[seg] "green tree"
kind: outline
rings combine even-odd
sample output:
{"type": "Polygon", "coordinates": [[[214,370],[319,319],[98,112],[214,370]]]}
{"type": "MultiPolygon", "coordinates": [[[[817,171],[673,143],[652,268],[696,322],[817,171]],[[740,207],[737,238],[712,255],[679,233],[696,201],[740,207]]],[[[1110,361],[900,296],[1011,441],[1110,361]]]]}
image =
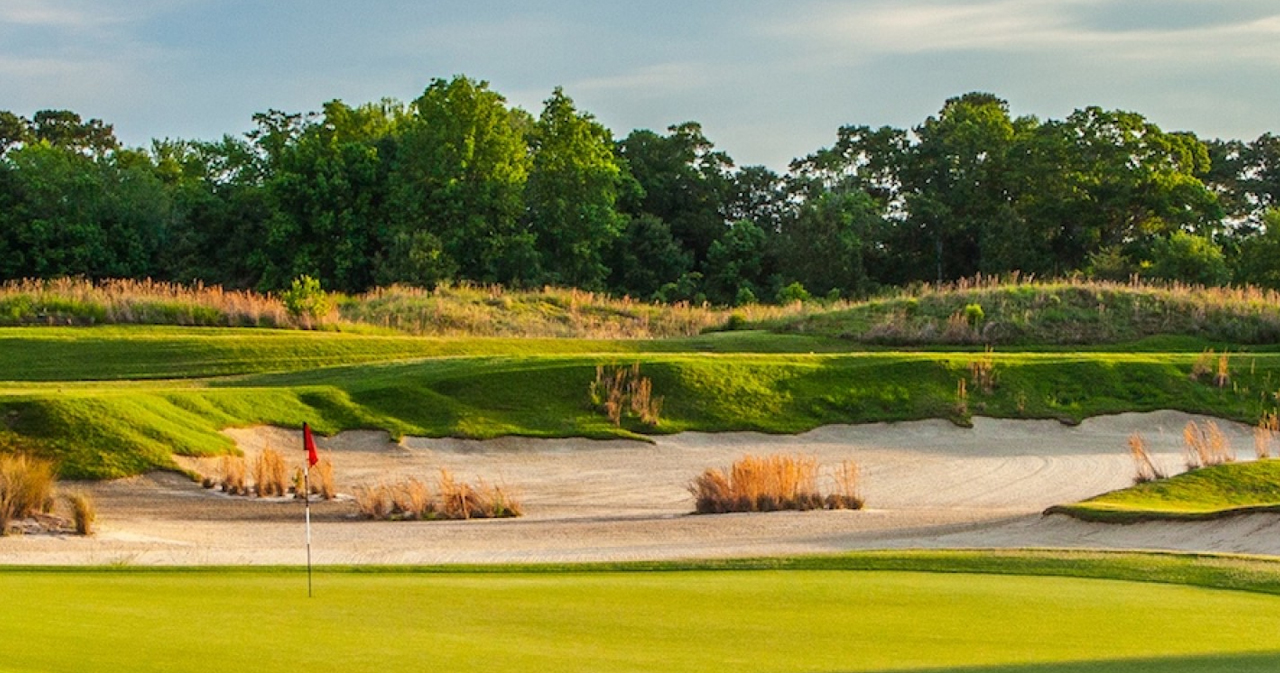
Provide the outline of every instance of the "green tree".
{"type": "Polygon", "coordinates": [[[1234,282],[1241,284],[1249,284],[1280,291],[1280,209],[1273,208],[1265,212],[1261,219],[1261,225],[1256,232],[1243,238],[1239,243],[1237,256],[1234,262],[1234,282]]]}
{"type": "Polygon", "coordinates": [[[589,114],[580,112],[559,87],[548,99],[531,135],[532,167],[526,196],[530,228],[537,238],[547,278],[556,283],[588,288],[602,288],[609,271],[604,262],[604,256],[621,234],[625,221],[615,207],[622,178],[620,166],[613,153],[613,141],[610,133],[589,114]]]}
{"type": "Polygon", "coordinates": [[[711,244],[705,267],[706,296],[714,303],[731,306],[745,291],[753,297],[764,297],[763,288],[767,282],[766,260],[768,245],[767,233],[753,222],[745,220],[733,224],[720,239],[711,244]]]}
{"type": "Polygon", "coordinates": [[[712,244],[726,231],[725,202],[732,188],[730,172],[734,162],[724,153],[716,150],[712,142],[705,137],[699,124],[688,122],[669,127],[667,136],[648,130],[635,130],[619,143],[618,151],[639,187],[635,198],[621,204],[623,211],[634,216],[649,214],[665,221],[681,247],[693,254],[695,265],[704,264],[712,244]]]}
{"type": "Polygon", "coordinates": [[[1207,237],[1174,230],[1169,236],[1157,238],[1151,248],[1151,263],[1145,274],[1151,278],[1212,286],[1222,285],[1230,280],[1230,274],[1222,249],[1207,237]]]}
{"type": "Polygon", "coordinates": [[[489,89],[488,83],[459,76],[450,80],[434,79],[421,96],[410,104],[391,178],[391,219],[385,240],[414,239],[418,232],[427,232],[441,243],[441,268],[457,267],[460,277],[487,282],[524,283],[540,274],[528,265],[532,239],[523,227],[524,195],[530,163],[526,136],[533,123],[525,112],[507,107],[504,97],[489,89]]]}

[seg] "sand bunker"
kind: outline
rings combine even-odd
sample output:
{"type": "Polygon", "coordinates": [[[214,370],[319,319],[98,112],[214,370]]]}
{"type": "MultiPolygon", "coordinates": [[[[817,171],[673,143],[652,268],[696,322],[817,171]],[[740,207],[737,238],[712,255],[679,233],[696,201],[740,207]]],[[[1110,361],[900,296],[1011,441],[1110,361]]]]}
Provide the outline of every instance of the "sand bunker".
{"type": "MultiPolygon", "coordinates": [[[[1074,427],[1050,421],[977,419],[970,430],[940,421],[826,427],[795,436],[690,433],[654,438],[654,442],[508,438],[489,441],[411,438],[393,444],[383,432],[347,432],[318,442],[334,463],[339,490],[412,476],[429,481],[442,467],[464,479],[498,482],[514,490],[527,511],[522,519],[493,521],[375,522],[356,520],[350,501],[314,505],[314,559],[321,564],[552,562],[697,558],[806,553],[875,548],[1004,547],[1065,547],[1128,548],[1280,554],[1280,516],[1263,514],[1205,523],[1090,524],[1040,513],[1050,505],[1074,501],[1128,485],[1134,471],[1124,445],[1129,433],[1142,432],[1157,460],[1172,473],[1181,468],[1182,426],[1199,417],[1173,412],[1096,417],[1074,427]],[[868,509],[861,511],[689,516],[694,501],[685,486],[705,468],[725,466],[744,454],[809,454],[828,467],[850,458],[862,465],[868,509]]],[[[296,564],[304,561],[301,503],[232,498],[204,489],[176,475],[156,474],[90,486],[99,501],[100,532],[92,538],[32,535],[0,539],[0,564],[296,564]]],[[[297,431],[265,427],[226,431],[250,457],[269,445],[302,462],[301,442],[297,431]]],[[[1252,443],[1250,427],[1219,422],[1242,458],[1252,443]]]]}

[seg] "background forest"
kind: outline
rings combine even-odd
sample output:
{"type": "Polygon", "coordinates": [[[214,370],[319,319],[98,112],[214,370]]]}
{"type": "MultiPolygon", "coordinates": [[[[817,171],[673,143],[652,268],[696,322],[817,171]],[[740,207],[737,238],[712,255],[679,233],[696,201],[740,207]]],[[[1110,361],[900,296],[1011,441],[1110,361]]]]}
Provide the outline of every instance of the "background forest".
{"type": "Polygon", "coordinates": [[[154,140],[149,148],[122,148],[109,124],[64,110],[38,111],[29,119],[0,110],[0,280],[63,277],[152,279],[276,292],[302,274],[318,279],[325,289],[353,293],[393,284],[423,286],[465,281],[520,287],[571,286],[649,300],[709,302],[725,305],[817,297],[863,298],[883,287],[1016,272],[1051,278],[1079,273],[1102,279],[1174,280],[1207,285],[1246,284],[1280,289],[1280,138],[1268,133],[1254,140],[1202,140],[1190,133],[1164,131],[1137,113],[1085,107],[1060,121],[1011,116],[1007,102],[989,93],[971,93],[946,101],[939,112],[910,129],[843,126],[832,145],[795,160],[784,175],[762,166],[739,167],[690,121],[659,132],[637,129],[620,140],[557,88],[537,116],[510,105],[484,82],[461,77],[435,80],[408,105],[388,100],[354,107],[334,100],[315,113],[260,112],[250,133],[213,140],[154,140]]]}

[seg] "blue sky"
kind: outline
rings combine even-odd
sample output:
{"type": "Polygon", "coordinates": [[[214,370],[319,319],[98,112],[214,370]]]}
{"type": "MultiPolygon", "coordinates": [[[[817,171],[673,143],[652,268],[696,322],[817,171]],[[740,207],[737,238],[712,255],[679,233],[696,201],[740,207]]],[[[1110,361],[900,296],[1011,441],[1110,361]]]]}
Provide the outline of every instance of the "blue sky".
{"type": "Polygon", "coordinates": [[[1276,0],[978,0],[608,1],[430,0],[0,0],[0,107],[27,116],[42,108],[66,108],[112,123],[125,143],[141,146],[154,137],[213,138],[250,129],[252,113],[268,110],[309,111],[334,98],[356,104],[387,97],[411,101],[432,78],[463,74],[487,81],[513,103],[534,113],[557,85],[621,137],[634,128],[662,129],[692,119],[741,165],[765,164],[782,170],[789,160],[830,144],[841,124],[913,126],[938,110],[946,98],[979,89],[1009,99],[1013,113],[1058,119],[1087,104],[1140,112],[1167,130],[1190,130],[1207,137],[1253,139],[1265,131],[1280,132],[1280,7],[1276,0]]]}

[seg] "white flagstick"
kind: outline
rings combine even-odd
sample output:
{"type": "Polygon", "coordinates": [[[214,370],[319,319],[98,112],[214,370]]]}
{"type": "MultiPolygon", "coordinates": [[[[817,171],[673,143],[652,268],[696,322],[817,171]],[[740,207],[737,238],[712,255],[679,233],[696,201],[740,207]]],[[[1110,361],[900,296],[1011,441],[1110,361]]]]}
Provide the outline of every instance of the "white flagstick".
{"type": "Polygon", "coordinates": [[[311,548],[311,522],[309,502],[309,460],[307,460],[304,469],[304,495],[306,526],[306,545],[308,580],[308,597],[312,598],[312,571],[311,548]]]}

